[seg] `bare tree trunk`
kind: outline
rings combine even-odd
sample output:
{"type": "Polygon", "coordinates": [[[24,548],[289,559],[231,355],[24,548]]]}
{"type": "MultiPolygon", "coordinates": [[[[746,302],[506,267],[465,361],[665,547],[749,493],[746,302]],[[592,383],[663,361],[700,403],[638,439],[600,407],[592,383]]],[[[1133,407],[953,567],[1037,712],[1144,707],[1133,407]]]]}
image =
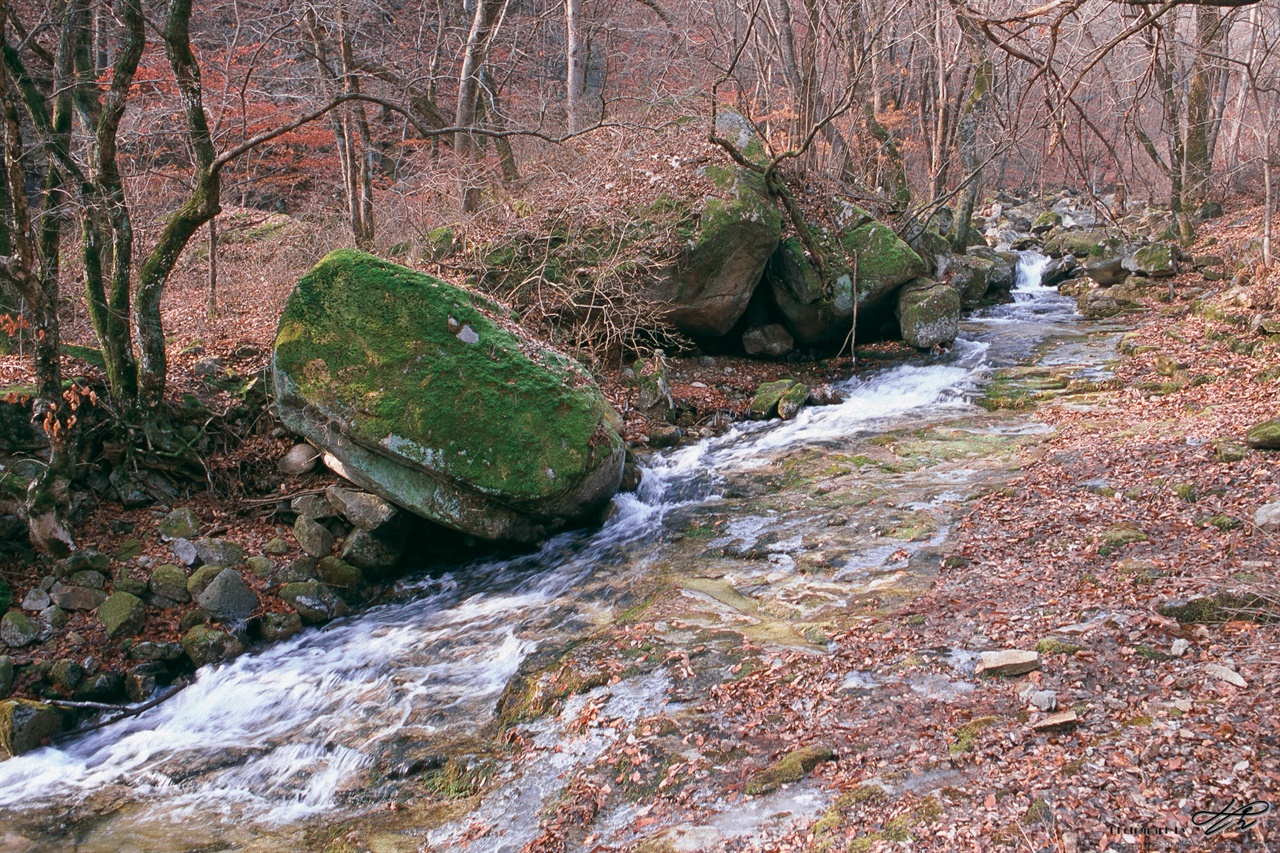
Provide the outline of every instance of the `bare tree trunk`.
{"type": "Polygon", "coordinates": [[[1270,267],[1272,262],[1273,211],[1274,207],[1272,168],[1270,157],[1270,145],[1268,144],[1267,156],[1263,164],[1264,190],[1264,197],[1265,201],[1264,212],[1263,258],[1265,266],[1270,267]]]}
{"type": "Polygon", "coordinates": [[[218,242],[217,221],[216,216],[209,220],[208,229],[209,277],[208,279],[207,314],[209,320],[215,320],[218,315],[217,295],[218,273],[218,242]]]}
{"type": "Polygon", "coordinates": [[[1223,30],[1223,22],[1220,10],[1207,6],[1198,6],[1195,11],[1196,21],[1196,53],[1193,61],[1187,101],[1187,122],[1184,165],[1185,169],[1185,203],[1194,205],[1204,201],[1212,168],[1213,148],[1212,142],[1216,135],[1216,122],[1213,96],[1217,86],[1217,60],[1213,54],[1219,49],[1223,30]]]}
{"type": "Polygon", "coordinates": [[[958,201],[950,238],[953,248],[962,254],[969,244],[972,218],[982,181],[979,148],[979,130],[994,83],[995,67],[985,54],[985,42],[980,31],[956,5],[956,16],[969,50],[974,70],[972,91],[963,108],[957,126],[957,137],[964,179],[968,182],[958,201]]]}
{"type": "Polygon", "coordinates": [[[565,0],[566,24],[566,106],[569,132],[578,132],[585,126],[584,109],[584,101],[586,85],[587,46],[582,27],[582,0],[565,0]]]}
{"type": "Polygon", "coordinates": [[[461,180],[461,206],[464,213],[479,209],[481,182],[478,165],[478,149],[475,136],[469,129],[476,127],[482,71],[490,41],[509,0],[476,0],[472,24],[465,46],[459,79],[455,126],[460,128],[455,137],[455,149],[462,158],[473,162],[465,164],[461,180]]]}

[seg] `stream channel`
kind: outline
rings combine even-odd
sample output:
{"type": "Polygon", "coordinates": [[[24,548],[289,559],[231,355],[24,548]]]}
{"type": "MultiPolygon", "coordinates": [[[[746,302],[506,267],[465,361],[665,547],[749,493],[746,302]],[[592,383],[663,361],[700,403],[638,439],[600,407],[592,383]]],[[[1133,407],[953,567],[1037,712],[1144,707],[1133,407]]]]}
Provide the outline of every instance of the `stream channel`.
{"type": "MultiPolygon", "coordinates": [[[[1030,412],[987,411],[972,402],[996,383],[1034,393],[1039,388],[1105,379],[1118,329],[1079,321],[1074,302],[1039,283],[1045,258],[1027,252],[1020,263],[1013,301],[968,316],[950,353],[866,369],[842,386],[843,404],[803,410],[793,421],[741,424],[726,434],[648,457],[638,493],[618,495],[612,517],[598,530],[558,535],[534,553],[404,578],[387,602],[228,663],[203,668],[190,686],[143,714],[0,764],[0,850],[154,851],[322,849],[336,828],[381,821],[359,850],[455,850],[518,851],[529,841],[576,769],[600,755],[621,734],[614,728],[571,729],[568,723],[592,701],[602,717],[629,721],[687,713],[713,685],[731,679],[745,643],[764,662],[780,649],[825,653],[827,638],[851,621],[902,607],[930,585],[969,501],[1013,476],[1049,429],[1030,412]],[[482,754],[507,685],[539,670],[564,672],[592,646],[580,641],[640,618],[653,651],[629,670],[586,686],[553,712],[522,720],[523,754],[491,761],[484,790],[449,808],[382,818],[421,772],[449,754],[482,754]],[[682,650],[697,648],[697,665],[681,672],[682,650]]],[[[800,783],[744,806],[704,797],[705,825],[716,839],[764,835],[792,815],[809,820],[824,807],[817,787],[800,783]]],[[[624,801],[605,807],[594,824],[601,845],[627,845],[634,808],[624,801]]],[[[1086,405],[1088,393],[1058,403],[1086,405]]]]}

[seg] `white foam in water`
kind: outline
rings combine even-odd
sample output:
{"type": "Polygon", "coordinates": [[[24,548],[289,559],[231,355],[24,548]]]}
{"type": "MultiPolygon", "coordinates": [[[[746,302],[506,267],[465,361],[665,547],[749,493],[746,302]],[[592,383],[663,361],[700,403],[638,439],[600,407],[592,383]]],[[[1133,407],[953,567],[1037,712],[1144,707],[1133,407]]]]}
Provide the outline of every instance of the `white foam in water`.
{"type": "MultiPolygon", "coordinates": [[[[962,406],[984,372],[990,344],[961,339],[943,361],[922,366],[904,365],[843,383],[844,403],[804,409],[788,423],[742,424],[724,435],[651,458],[638,493],[617,496],[617,512],[600,531],[557,535],[533,554],[458,569],[453,575],[404,583],[414,600],[374,608],[230,663],[201,669],[191,685],[161,705],[61,745],[0,762],[0,824],[4,809],[77,800],[110,785],[162,804],[157,820],[201,812],[269,823],[293,822],[335,807],[341,791],[367,769],[381,742],[401,732],[472,732],[489,720],[500,692],[534,648],[540,619],[574,615],[584,581],[624,548],[643,557],[670,510],[714,498],[718,473],[769,460],[771,450],[817,444],[883,428],[915,413],[962,406]]],[[[1035,298],[1048,290],[1039,283],[1045,260],[1025,253],[1014,296],[1035,298]]]]}

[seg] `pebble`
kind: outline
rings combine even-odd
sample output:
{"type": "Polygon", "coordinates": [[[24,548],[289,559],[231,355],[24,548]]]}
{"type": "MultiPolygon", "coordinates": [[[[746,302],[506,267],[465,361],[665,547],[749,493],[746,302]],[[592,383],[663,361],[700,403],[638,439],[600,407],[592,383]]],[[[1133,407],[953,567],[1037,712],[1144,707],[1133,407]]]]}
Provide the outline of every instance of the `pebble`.
{"type": "Polygon", "coordinates": [[[1172,644],[1170,654],[1175,657],[1180,657],[1185,654],[1191,645],[1189,641],[1183,638],[1178,638],[1172,644]]]}

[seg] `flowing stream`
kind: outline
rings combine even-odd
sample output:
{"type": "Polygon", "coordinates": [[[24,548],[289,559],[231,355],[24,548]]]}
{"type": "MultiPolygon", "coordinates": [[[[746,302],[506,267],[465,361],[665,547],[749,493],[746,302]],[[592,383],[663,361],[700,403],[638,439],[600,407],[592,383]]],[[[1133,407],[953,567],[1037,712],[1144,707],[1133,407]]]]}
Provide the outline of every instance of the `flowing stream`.
{"type": "MultiPolygon", "coordinates": [[[[198,672],[190,686],[159,706],[68,742],[0,763],[0,827],[19,814],[69,807],[90,798],[133,804],[153,816],[159,838],[173,826],[195,822],[208,826],[272,828],[295,824],[346,808],[344,796],[378,758],[407,737],[444,742],[473,733],[493,716],[496,700],[523,660],[557,631],[589,625],[611,606],[610,591],[625,588],[628,577],[646,570],[672,513],[716,498],[726,472],[749,467],[771,452],[884,430],[904,418],[972,407],[968,401],[993,367],[1023,363],[1047,340],[1069,332],[1075,317],[1074,303],[1039,283],[1045,258],[1028,252],[1019,265],[1013,303],[986,309],[969,319],[951,353],[939,359],[917,359],[850,380],[841,405],[806,409],[793,421],[742,425],[721,436],[650,458],[638,493],[617,496],[617,511],[600,530],[559,535],[533,554],[457,567],[448,574],[402,580],[393,602],[368,609],[280,644],[198,672]]],[[[139,849],[149,849],[145,832],[133,838],[139,849]]]]}

